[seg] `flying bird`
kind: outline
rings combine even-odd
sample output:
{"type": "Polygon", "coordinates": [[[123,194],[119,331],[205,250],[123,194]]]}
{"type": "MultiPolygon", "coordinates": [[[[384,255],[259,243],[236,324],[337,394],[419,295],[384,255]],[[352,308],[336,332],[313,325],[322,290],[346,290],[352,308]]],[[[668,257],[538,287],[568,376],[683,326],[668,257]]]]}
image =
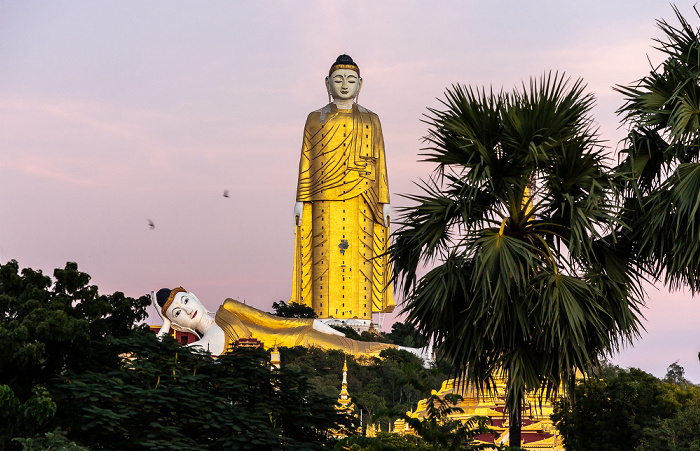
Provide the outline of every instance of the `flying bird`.
{"type": "Polygon", "coordinates": [[[151,230],[155,229],[155,227],[154,223],[151,219],[147,219],[150,229],[151,230]]]}
{"type": "Polygon", "coordinates": [[[227,189],[225,189],[223,195],[223,197],[229,198],[229,190],[227,189]]]}

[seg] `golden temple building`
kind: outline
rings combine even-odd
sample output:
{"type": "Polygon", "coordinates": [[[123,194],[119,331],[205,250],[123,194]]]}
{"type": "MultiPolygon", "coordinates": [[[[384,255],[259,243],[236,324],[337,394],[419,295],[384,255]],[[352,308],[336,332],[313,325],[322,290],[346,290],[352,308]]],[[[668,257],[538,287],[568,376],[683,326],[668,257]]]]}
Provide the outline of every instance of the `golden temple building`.
{"type": "MultiPolygon", "coordinates": [[[[460,394],[464,399],[454,407],[462,408],[462,413],[457,412],[450,415],[451,420],[466,420],[475,416],[489,417],[491,423],[490,428],[496,431],[496,434],[483,434],[477,437],[480,442],[490,444],[509,444],[508,417],[505,413],[505,394],[506,388],[504,379],[497,379],[495,393],[491,395],[477,395],[475,388],[469,385],[465,390],[461,385],[457,386],[454,378],[444,381],[439,391],[432,392],[441,398],[449,394],[460,394]]],[[[564,451],[565,449],[556,429],[550,418],[553,410],[552,404],[543,399],[540,407],[540,398],[530,399],[526,398],[522,415],[522,448],[528,450],[541,450],[564,451]]],[[[406,412],[408,416],[414,418],[422,418],[426,416],[426,400],[421,400],[414,411],[406,412]]],[[[404,420],[399,419],[394,424],[394,432],[400,434],[412,434],[413,432],[404,420]]]]}

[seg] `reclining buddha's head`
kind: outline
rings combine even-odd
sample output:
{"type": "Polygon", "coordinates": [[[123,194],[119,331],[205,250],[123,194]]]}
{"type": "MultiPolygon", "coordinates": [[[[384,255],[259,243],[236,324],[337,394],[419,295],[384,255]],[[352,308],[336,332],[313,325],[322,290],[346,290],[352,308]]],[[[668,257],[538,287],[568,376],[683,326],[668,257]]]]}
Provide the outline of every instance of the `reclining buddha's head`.
{"type": "Polygon", "coordinates": [[[206,309],[196,296],[192,293],[187,291],[181,287],[173,289],[163,288],[156,293],[156,302],[160,306],[163,317],[167,317],[171,322],[172,327],[177,330],[184,331],[193,331],[198,329],[203,317],[209,314],[206,309]]]}

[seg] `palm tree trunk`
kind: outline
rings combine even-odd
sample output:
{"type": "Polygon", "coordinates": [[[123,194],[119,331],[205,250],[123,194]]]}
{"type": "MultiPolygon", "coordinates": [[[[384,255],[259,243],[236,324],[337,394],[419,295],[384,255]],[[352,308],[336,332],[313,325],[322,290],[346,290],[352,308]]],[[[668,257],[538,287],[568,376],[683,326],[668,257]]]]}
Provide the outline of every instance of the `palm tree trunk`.
{"type": "Polygon", "coordinates": [[[510,412],[509,425],[509,447],[521,447],[521,425],[522,403],[522,396],[517,396],[516,408],[510,412]]]}

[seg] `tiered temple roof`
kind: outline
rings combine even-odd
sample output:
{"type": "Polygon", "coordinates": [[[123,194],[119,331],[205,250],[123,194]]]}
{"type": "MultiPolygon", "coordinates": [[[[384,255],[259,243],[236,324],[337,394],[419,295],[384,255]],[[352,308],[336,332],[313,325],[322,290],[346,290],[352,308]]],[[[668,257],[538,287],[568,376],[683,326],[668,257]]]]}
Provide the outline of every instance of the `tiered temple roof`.
{"type": "MultiPolygon", "coordinates": [[[[482,434],[476,438],[483,443],[495,444],[508,443],[509,435],[509,427],[508,418],[505,414],[505,380],[501,379],[496,381],[495,393],[488,394],[483,393],[479,396],[473,386],[457,385],[455,379],[450,379],[443,382],[441,390],[432,392],[441,398],[453,393],[463,396],[463,400],[456,406],[462,409],[461,413],[457,412],[450,415],[451,419],[465,421],[471,417],[478,416],[488,417],[491,421],[491,429],[495,430],[497,434],[482,434]]],[[[552,411],[552,405],[547,400],[533,399],[525,399],[525,407],[522,414],[522,448],[529,450],[545,450],[564,451],[563,444],[550,418],[552,411]]],[[[426,416],[426,400],[421,400],[415,410],[407,413],[411,418],[422,418],[426,416]]],[[[401,434],[414,433],[403,420],[397,420],[394,424],[394,432],[401,434]]]]}

